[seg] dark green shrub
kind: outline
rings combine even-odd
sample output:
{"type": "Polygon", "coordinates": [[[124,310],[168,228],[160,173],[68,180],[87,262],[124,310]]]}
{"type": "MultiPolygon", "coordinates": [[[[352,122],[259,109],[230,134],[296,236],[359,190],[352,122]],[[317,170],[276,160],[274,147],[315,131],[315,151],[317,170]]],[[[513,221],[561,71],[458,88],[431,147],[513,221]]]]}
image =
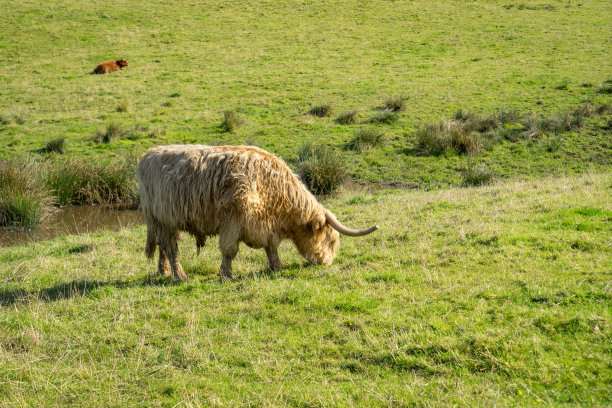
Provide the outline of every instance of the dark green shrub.
{"type": "Polygon", "coordinates": [[[0,160],[0,226],[16,226],[30,229],[40,223],[52,204],[53,200],[44,182],[41,165],[28,159],[18,158],[20,159],[0,160]]]}
{"type": "Polygon", "coordinates": [[[65,151],[65,137],[61,136],[53,139],[47,142],[47,143],[44,149],[43,147],[43,152],[48,153],[56,153],[63,154],[65,151]]]}
{"type": "Polygon", "coordinates": [[[391,124],[395,122],[400,118],[397,112],[387,109],[385,109],[371,117],[368,121],[370,123],[377,124],[375,123],[382,124],[391,124]]]}
{"type": "Polygon", "coordinates": [[[340,115],[336,118],[336,122],[340,124],[345,125],[356,124],[358,120],[358,113],[356,110],[352,110],[354,111],[347,112],[340,115]]]}
{"type": "Polygon", "coordinates": [[[319,117],[327,117],[331,116],[332,112],[332,108],[331,104],[320,104],[322,105],[317,105],[312,107],[309,111],[308,113],[311,115],[319,117]]]}
{"type": "Polygon", "coordinates": [[[347,146],[349,149],[358,151],[370,149],[370,148],[382,145],[384,141],[384,133],[375,128],[362,128],[355,130],[353,139],[347,146]]]}
{"type": "Polygon", "coordinates": [[[389,97],[384,101],[384,105],[385,109],[395,112],[405,111],[406,107],[406,102],[408,97],[404,95],[399,95],[394,97],[389,97]]]}
{"type": "Polygon", "coordinates": [[[235,110],[228,110],[224,112],[224,119],[221,125],[222,129],[227,132],[234,132],[236,129],[244,124],[244,121],[240,114],[235,110]]]}
{"type": "Polygon", "coordinates": [[[325,146],[316,146],[310,143],[300,146],[297,164],[299,176],[308,188],[315,194],[329,194],[336,190],[339,185],[346,179],[346,165],[342,156],[332,149],[325,146]]]}

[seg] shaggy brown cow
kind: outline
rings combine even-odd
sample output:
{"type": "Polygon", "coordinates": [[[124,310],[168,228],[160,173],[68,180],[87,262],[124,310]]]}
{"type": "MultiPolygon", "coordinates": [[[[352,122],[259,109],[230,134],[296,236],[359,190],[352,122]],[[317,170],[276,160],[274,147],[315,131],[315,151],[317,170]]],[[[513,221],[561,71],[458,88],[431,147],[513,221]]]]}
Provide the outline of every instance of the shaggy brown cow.
{"type": "Polygon", "coordinates": [[[128,62],[124,58],[119,60],[111,60],[100,63],[94,70],[91,74],[103,74],[115,72],[120,71],[123,67],[128,66],[128,62]]]}
{"type": "Polygon", "coordinates": [[[198,250],[204,245],[207,236],[219,235],[219,247],[223,257],[220,269],[220,280],[232,279],[232,259],[236,256],[240,240],[253,248],[265,248],[271,270],[281,269],[277,248],[282,239],[292,239],[301,255],[314,264],[331,264],[339,243],[338,232],[353,236],[363,235],[373,232],[378,226],[359,231],[343,227],[331,212],[325,209],[281,159],[257,147],[239,146],[170,145],[151,148],[139,163],[137,171],[141,202],[140,207],[147,224],[147,239],[145,253],[150,259],[159,245],[158,272],[182,280],[187,278],[178,260],[178,231],[185,231],[195,236],[198,250]]]}

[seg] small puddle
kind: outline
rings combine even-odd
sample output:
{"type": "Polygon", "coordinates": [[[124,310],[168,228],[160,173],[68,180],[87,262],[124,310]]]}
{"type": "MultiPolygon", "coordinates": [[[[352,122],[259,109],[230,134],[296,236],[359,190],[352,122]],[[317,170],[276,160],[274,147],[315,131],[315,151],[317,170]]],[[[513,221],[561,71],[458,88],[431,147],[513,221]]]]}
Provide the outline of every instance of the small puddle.
{"type": "Polygon", "coordinates": [[[103,229],[116,230],[132,227],[144,223],[141,213],[136,210],[125,210],[110,206],[87,206],[69,206],[60,208],[56,210],[34,229],[29,231],[17,230],[5,227],[0,227],[0,247],[4,247],[47,240],[60,236],[67,235],[88,233],[103,229]]]}

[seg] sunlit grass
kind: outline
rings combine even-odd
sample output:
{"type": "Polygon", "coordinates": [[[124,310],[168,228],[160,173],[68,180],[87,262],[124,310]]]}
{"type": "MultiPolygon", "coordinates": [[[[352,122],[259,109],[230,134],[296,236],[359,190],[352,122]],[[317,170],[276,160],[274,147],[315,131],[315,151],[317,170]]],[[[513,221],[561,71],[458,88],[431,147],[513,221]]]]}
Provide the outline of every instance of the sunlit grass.
{"type": "Polygon", "coordinates": [[[242,245],[234,264],[237,282],[218,284],[217,275],[221,257],[214,237],[197,257],[193,238],[180,241],[181,259],[190,281],[178,284],[155,276],[156,264],[144,259],[145,228],[59,238],[48,242],[0,249],[0,290],[3,312],[0,316],[2,373],[1,401],[9,406],[21,403],[38,406],[145,405],[239,406],[244,405],[293,406],[318,401],[324,404],[350,400],[352,406],[421,405],[426,406],[605,405],[609,394],[605,376],[609,367],[608,341],[610,325],[607,271],[612,268],[609,252],[612,180],[608,174],[433,191],[392,191],[344,193],[324,203],[347,225],[358,227],[379,223],[382,229],[364,238],[342,237],[338,255],[331,266],[308,266],[289,242],[281,246],[280,255],[286,268],[274,273],[267,270],[265,253],[242,245]],[[117,394],[117,378],[126,379],[117,394]]]}

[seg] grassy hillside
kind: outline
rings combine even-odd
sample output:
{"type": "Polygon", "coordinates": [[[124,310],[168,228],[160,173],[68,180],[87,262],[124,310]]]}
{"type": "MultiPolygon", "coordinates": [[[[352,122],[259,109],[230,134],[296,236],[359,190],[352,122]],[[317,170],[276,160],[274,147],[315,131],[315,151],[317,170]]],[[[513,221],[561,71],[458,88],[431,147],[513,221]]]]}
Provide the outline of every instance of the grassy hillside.
{"type": "Polygon", "coordinates": [[[348,225],[363,226],[377,221],[383,228],[364,238],[344,238],[333,266],[308,266],[289,243],[280,248],[286,268],[277,274],[265,270],[265,253],[242,247],[234,264],[239,281],[220,285],[216,277],[220,259],[214,238],[197,258],[192,238],[181,242],[182,262],[191,280],[180,285],[150,276],[156,266],[143,257],[145,227],[64,238],[0,250],[0,406],[189,406],[371,406],[610,406],[612,354],[610,348],[612,177],[607,174],[502,184],[486,187],[427,192],[387,191],[341,195],[324,203],[348,225]]]}
{"type": "MultiPolygon", "coordinates": [[[[598,93],[599,86],[610,77],[611,15],[606,0],[532,2],[492,1],[312,1],[304,2],[238,1],[226,3],[182,1],[45,2],[0,0],[3,18],[0,24],[0,157],[35,153],[56,137],[66,137],[66,155],[98,158],[164,143],[256,143],[292,161],[301,142],[311,140],[342,149],[351,141],[354,131],[377,112],[387,96],[408,96],[406,110],[392,125],[378,125],[385,133],[386,145],[367,152],[344,151],[353,177],[365,180],[401,182],[421,186],[457,185],[464,157],[430,158],[415,153],[412,133],[420,123],[451,117],[459,107],[489,114],[504,107],[548,116],[573,109],[589,98],[594,104],[610,103],[609,93],[598,93]],[[93,142],[97,132],[111,124],[148,129],[109,144],[93,142]],[[98,62],[112,58],[126,58],[130,64],[123,72],[110,75],[88,75],[98,62]],[[237,110],[246,122],[231,134],[220,127],[225,110],[237,110]],[[329,118],[317,118],[307,114],[312,105],[330,103],[334,113],[329,118]],[[337,125],[335,117],[351,110],[359,111],[359,124],[337,125]]],[[[501,143],[479,157],[501,177],[532,176],[563,172],[600,171],[610,167],[610,121],[592,122],[584,129],[529,142],[501,143]]]]}

